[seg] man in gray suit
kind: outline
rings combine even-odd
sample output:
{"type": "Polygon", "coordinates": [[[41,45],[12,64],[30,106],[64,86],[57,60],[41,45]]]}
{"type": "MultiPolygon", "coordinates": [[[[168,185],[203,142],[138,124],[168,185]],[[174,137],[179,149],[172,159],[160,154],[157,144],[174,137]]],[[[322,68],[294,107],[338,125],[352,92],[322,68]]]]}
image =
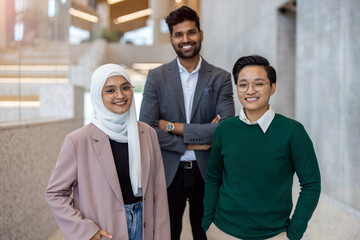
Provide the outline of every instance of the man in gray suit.
{"type": "Polygon", "coordinates": [[[140,114],[140,120],[147,123],[156,129],[162,153],[168,190],[168,198],[170,214],[171,236],[172,240],[179,240],[182,227],[182,218],[187,199],[190,205],[190,219],[194,240],[207,239],[201,225],[203,210],[204,182],[206,174],[206,168],[209,157],[214,131],[219,121],[234,116],[234,106],[231,76],[228,72],[207,63],[199,54],[204,33],[200,30],[199,18],[195,11],[187,7],[181,7],[168,15],[165,19],[169,27],[171,43],[178,57],[171,62],[153,70],[149,71],[144,91],[140,114]]]}

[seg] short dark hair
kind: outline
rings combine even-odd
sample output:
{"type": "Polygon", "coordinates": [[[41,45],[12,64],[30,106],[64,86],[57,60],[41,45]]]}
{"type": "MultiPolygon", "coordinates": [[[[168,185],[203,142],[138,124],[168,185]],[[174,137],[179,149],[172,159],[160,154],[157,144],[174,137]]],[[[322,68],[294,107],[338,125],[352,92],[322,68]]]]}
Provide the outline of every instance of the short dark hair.
{"type": "Polygon", "coordinates": [[[199,31],[200,31],[200,21],[198,16],[196,12],[190,8],[186,6],[183,6],[179,8],[169,13],[169,14],[166,18],[165,16],[165,20],[168,26],[170,33],[171,36],[173,32],[173,26],[177,24],[181,23],[188,20],[189,21],[194,21],[199,31]]]}
{"type": "Polygon", "coordinates": [[[244,56],[238,59],[234,65],[233,70],[233,74],[235,85],[237,84],[239,74],[242,69],[247,66],[262,66],[265,70],[267,74],[268,79],[269,79],[271,84],[276,83],[276,73],[275,69],[271,66],[269,62],[266,58],[259,55],[251,55],[247,56],[244,56]]]}

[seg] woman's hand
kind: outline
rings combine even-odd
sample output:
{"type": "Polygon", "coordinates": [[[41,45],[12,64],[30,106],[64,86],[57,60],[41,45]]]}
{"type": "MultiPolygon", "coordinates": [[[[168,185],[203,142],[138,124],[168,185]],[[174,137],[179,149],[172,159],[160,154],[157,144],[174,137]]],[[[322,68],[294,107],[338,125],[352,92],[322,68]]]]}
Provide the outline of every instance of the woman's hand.
{"type": "Polygon", "coordinates": [[[103,236],[110,239],[112,238],[112,235],[104,230],[100,229],[90,240],[98,240],[102,238],[102,236],[103,236]]]}

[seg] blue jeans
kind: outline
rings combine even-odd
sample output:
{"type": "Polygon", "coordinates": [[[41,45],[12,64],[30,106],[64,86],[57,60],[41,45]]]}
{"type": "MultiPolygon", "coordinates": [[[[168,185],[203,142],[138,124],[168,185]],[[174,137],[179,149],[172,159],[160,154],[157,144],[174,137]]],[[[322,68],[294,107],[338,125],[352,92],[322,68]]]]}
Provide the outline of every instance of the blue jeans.
{"type": "Polygon", "coordinates": [[[143,203],[142,201],[137,203],[125,205],[126,216],[128,229],[129,240],[142,240],[142,215],[143,203]]]}

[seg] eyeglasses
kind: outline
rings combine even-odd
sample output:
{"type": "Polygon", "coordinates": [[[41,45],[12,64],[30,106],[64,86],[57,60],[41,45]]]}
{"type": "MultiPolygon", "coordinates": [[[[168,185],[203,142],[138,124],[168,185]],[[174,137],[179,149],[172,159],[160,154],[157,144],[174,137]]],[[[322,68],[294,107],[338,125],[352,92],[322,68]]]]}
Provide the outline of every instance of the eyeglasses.
{"type": "Polygon", "coordinates": [[[127,85],[120,86],[120,88],[116,87],[107,87],[105,91],[103,92],[107,97],[111,98],[115,98],[117,96],[118,92],[121,92],[122,94],[126,94],[130,93],[131,89],[135,87],[129,84],[125,84],[127,85]]]}
{"type": "MultiPolygon", "coordinates": [[[[270,84],[271,86],[271,82],[260,81],[256,81],[256,82],[251,83],[253,89],[257,92],[264,90],[266,84],[270,84]]],[[[240,93],[244,93],[248,91],[250,84],[248,81],[241,81],[237,83],[238,89],[238,90],[240,93]]]]}

